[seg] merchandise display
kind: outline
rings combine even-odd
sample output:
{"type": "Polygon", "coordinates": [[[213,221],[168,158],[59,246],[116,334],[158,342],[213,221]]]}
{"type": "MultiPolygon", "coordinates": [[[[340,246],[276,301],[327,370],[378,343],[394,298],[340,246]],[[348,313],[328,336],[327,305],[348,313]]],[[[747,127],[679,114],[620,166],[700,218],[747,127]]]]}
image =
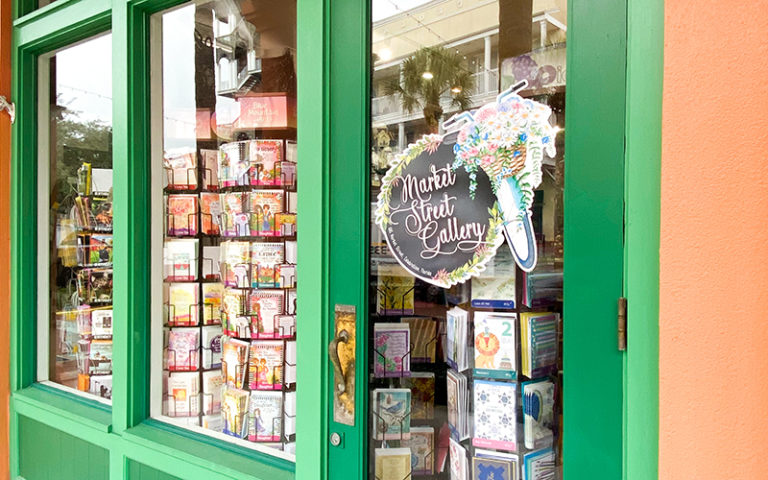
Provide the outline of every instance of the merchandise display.
{"type": "MultiPolygon", "coordinates": [[[[156,90],[164,112],[162,162],[156,152],[154,173],[163,183],[156,182],[155,205],[162,203],[163,288],[162,309],[154,307],[155,316],[162,312],[162,324],[155,318],[153,338],[161,341],[163,371],[155,373],[153,417],[290,459],[295,445],[296,386],[297,187],[294,54],[296,41],[268,29],[257,9],[241,12],[237,3],[215,1],[187,6],[160,14],[163,49],[174,49],[173,54],[162,56],[162,90],[156,90]],[[209,40],[188,50],[193,36],[175,35],[181,27],[196,31],[209,40]],[[177,51],[191,51],[184,69],[175,64],[177,51]]],[[[155,346],[155,359],[160,357],[160,346],[155,346]]],[[[159,244],[161,236],[156,227],[155,240],[159,244]]]]}

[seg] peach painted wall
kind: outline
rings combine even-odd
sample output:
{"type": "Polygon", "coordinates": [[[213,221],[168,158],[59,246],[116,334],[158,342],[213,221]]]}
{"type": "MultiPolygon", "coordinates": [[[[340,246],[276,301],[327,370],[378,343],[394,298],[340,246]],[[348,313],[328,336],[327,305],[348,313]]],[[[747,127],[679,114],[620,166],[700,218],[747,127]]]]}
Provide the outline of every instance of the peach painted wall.
{"type": "Polygon", "coordinates": [[[662,199],[660,271],[660,480],[768,479],[768,39],[768,2],[667,0],[665,7],[665,58],[662,141],[662,199]]]}

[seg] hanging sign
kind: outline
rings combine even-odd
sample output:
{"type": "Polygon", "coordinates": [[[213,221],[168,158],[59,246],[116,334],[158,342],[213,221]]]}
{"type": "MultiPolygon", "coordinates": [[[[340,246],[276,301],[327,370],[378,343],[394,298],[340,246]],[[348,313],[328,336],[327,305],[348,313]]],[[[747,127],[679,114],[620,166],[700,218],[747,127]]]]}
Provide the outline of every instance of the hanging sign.
{"type": "Polygon", "coordinates": [[[394,159],[383,180],[376,210],[376,221],[386,238],[390,250],[400,264],[413,275],[430,283],[446,288],[480,274],[505,238],[518,265],[525,271],[531,271],[536,265],[536,244],[530,214],[535,189],[541,183],[543,155],[553,156],[556,130],[548,121],[552,111],[545,105],[521,97],[516,93],[526,85],[522,82],[498,96],[497,101],[472,112],[465,112],[445,122],[446,135],[426,134],[394,159]]]}

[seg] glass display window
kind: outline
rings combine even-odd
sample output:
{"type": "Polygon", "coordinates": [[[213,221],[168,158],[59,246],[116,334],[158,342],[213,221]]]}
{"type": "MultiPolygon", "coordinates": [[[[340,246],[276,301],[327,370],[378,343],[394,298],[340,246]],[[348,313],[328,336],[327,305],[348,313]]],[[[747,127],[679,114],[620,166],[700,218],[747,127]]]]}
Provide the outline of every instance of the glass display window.
{"type": "Polygon", "coordinates": [[[111,35],[106,34],[42,56],[38,59],[39,77],[38,95],[40,108],[39,127],[38,223],[42,228],[38,240],[38,259],[41,273],[38,277],[38,381],[73,390],[106,403],[110,403],[112,388],[113,329],[113,287],[112,132],[111,35]]]}
{"type": "Polygon", "coordinates": [[[232,3],[224,0],[184,5],[152,16],[152,63],[158,73],[152,86],[153,118],[152,177],[153,215],[153,294],[151,344],[152,352],[151,415],[163,421],[290,460],[294,459],[296,419],[297,247],[296,2],[267,6],[259,2],[232,3]]]}

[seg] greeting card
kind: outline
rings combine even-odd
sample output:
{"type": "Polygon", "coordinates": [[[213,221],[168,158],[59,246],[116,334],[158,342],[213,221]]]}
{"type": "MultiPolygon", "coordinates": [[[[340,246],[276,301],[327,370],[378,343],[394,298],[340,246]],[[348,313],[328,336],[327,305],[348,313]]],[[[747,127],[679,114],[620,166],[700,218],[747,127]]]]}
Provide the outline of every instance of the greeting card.
{"type": "Polygon", "coordinates": [[[516,437],[517,430],[516,417],[516,387],[515,383],[509,383],[481,380],[474,380],[474,436],[472,440],[473,445],[479,447],[510,451],[515,451],[517,446],[516,437]]]}
{"type": "Polygon", "coordinates": [[[171,371],[190,371],[199,369],[200,331],[196,328],[176,328],[170,330],[168,336],[167,359],[167,368],[171,371]]]}
{"type": "Polygon", "coordinates": [[[262,236],[277,236],[281,234],[281,226],[279,223],[279,216],[276,215],[283,212],[283,196],[284,194],[282,190],[259,190],[250,192],[250,225],[253,235],[262,236]]]}
{"type": "Polygon", "coordinates": [[[548,380],[527,381],[522,384],[522,396],[524,420],[524,435],[525,447],[529,449],[535,449],[552,446],[555,424],[554,408],[555,400],[555,384],[548,380]]]}
{"type": "Polygon", "coordinates": [[[373,404],[372,411],[375,428],[375,439],[380,440],[406,440],[410,438],[410,415],[411,393],[410,389],[406,389],[386,388],[373,390],[373,404]]]}
{"type": "Polygon", "coordinates": [[[411,427],[410,431],[411,435],[409,442],[411,454],[411,463],[414,475],[430,475],[434,474],[435,453],[434,442],[435,444],[434,427],[411,427]]]}
{"type": "Polygon", "coordinates": [[[285,295],[284,290],[253,290],[249,297],[249,308],[248,312],[251,320],[251,338],[275,338],[279,332],[279,318],[284,312],[283,308],[285,295]]]}
{"type": "Polygon", "coordinates": [[[376,480],[407,480],[411,478],[412,472],[412,458],[411,449],[407,448],[376,448],[374,453],[375,457],[375,476],[376,480]]]}
{"type": "Polygon", "coordinates": [[[164,166],[168,180],[168,188],[178,190],[194,190],[197,186],[197,160],[195,152],[186,152],[184,153],[166,153],[164,157],[164,166]]]}
{"type": "Polygon", "coordinates": [[[481,377],[507,379],[516,379],[516,314],[510,313],[501,313],[481,312],[475,311],[474,316],[474,341],[475,361],[474,376],[481,377]]]}
{"type": "Polygon", "coordinates": [[[251,286],[254,288],[276,288],[280,286],[280,266],[284,260],[284,245],[281,243],[265,243],[255,242],[251,244],[250,254],[251,266],[251,286]]]}
{"type": "Polygon", "coordinates": [[[376,323],[374,326],[374,375],[377,377],[397,377],[410,376],[410,331],[408,323],[376,323]]]}
{"type": "Polygon", "coordinates": [[[222,404],[221,411],[224,425],[222,430],[225,434],[241,438],[246,438],[248,433],[248,428],[246,420],[248,410],[249,396],[249,392],[233,388],[224,388],[222,395],[222,404]]]}
{"type": "Polygon", "coordinates": [[[283,140],[252,140],[249,147],[250,151],[251,181],[251,185],[281,185],[281,165],[283,154],[283,140]]]}
{"type": "Polygon", "coordinates": [[[225,241],[220,244],[221,270],[222,279],[225,286],[232,287],[247,288],[251,286],[250,275],[250,246],[249,242],[241,241],[225,241]]]}
{"type": "Polygon", "coordinates": [[[167,234],[171,236],[195,236],[198,232],[197,224],[198,212],[198,197],[195,195],[168,195],[167,206],[168,211],[167,216],[167,234]]]}
{"type": "Polygon", "coordinates": [[[221,315],[222,301],[224,290],[223,284],[219,283],[202,283],[203,307],[203,325],[217,325],[221,324],[221,315]]]}
{"type": "Polygon", "coordinates": [[[215,193],[203,192],[200,195],[200,206],[201,228],[202,233],[206,235],[219,235],[220,230],[219,225],[222,211],[219,194],[215,193]]]}
{"type": "Polygon", "coordinates": [[[197,279],[197,269],[198,251],[199,239],[167,239],[164,244],[164,279],[173,282],[193,281],[197,279]]]}
{"type": "Polygon", "coordinates": [[[166,307],[168,311],[167,322],[169,326],[192,326],[198,324],[199,295],[199,284],[195,283],[171,283],[169,284],[164,284],[168,292],[167,303],[166,307]]]}
{"type": "Polygon", "coordinates": [[[279,390],[283,387],[284,345],[282,341],[269,341],[260,340],[251,342],[251,347],[249,365],[249,388],[252,390],[279,390]]]}
{"type": "Polygon", "coordinates": [[[203,389],[203,410],[204,414],[209,415],[220,413],[221,408],[223,381],[223,377],[220,369],[218,370],[205,371],[202,375],[203,389]]]}
{"type": "Polygon", "coordinates": [[[247,369],[250,343],[227,337],[222,337],[222,376],[227,387],[236,388],[243,388],[247,374],[247,369]]]}
{"type": "Polygon", "coordinates": [[[412,394],[411,413],[412,419],[426,420],[430,420],[434,418],[435,375],[433,372],[412,372],[411,376],[406,385],[410,387],[412,394]]]}
{"type": "Polygon", "coordinates": [[[171,373],[168,377],[168,386],[167,390],[169,396],[168,415],[174,417],[187,417],[199,415],[199,402],[200,378],[198,373],[171,373]]]}
{"type": "Polygon", "coordinates": [[[243,142],[232,142],[219,146],[218,168],[219,186],[226,187],[248,185],[249,181],[248,175],[250,168],[250,160],[248,154],[248,141],[243,142]]]}
{"type": "Polygon", "coordinates": [[[250,395],[249,414],[249,427],[248,440],[254,442],[277,442],[281,440],[282,420],[282,393],[278,392],[268,392],[252,391],[250,395]]]}

